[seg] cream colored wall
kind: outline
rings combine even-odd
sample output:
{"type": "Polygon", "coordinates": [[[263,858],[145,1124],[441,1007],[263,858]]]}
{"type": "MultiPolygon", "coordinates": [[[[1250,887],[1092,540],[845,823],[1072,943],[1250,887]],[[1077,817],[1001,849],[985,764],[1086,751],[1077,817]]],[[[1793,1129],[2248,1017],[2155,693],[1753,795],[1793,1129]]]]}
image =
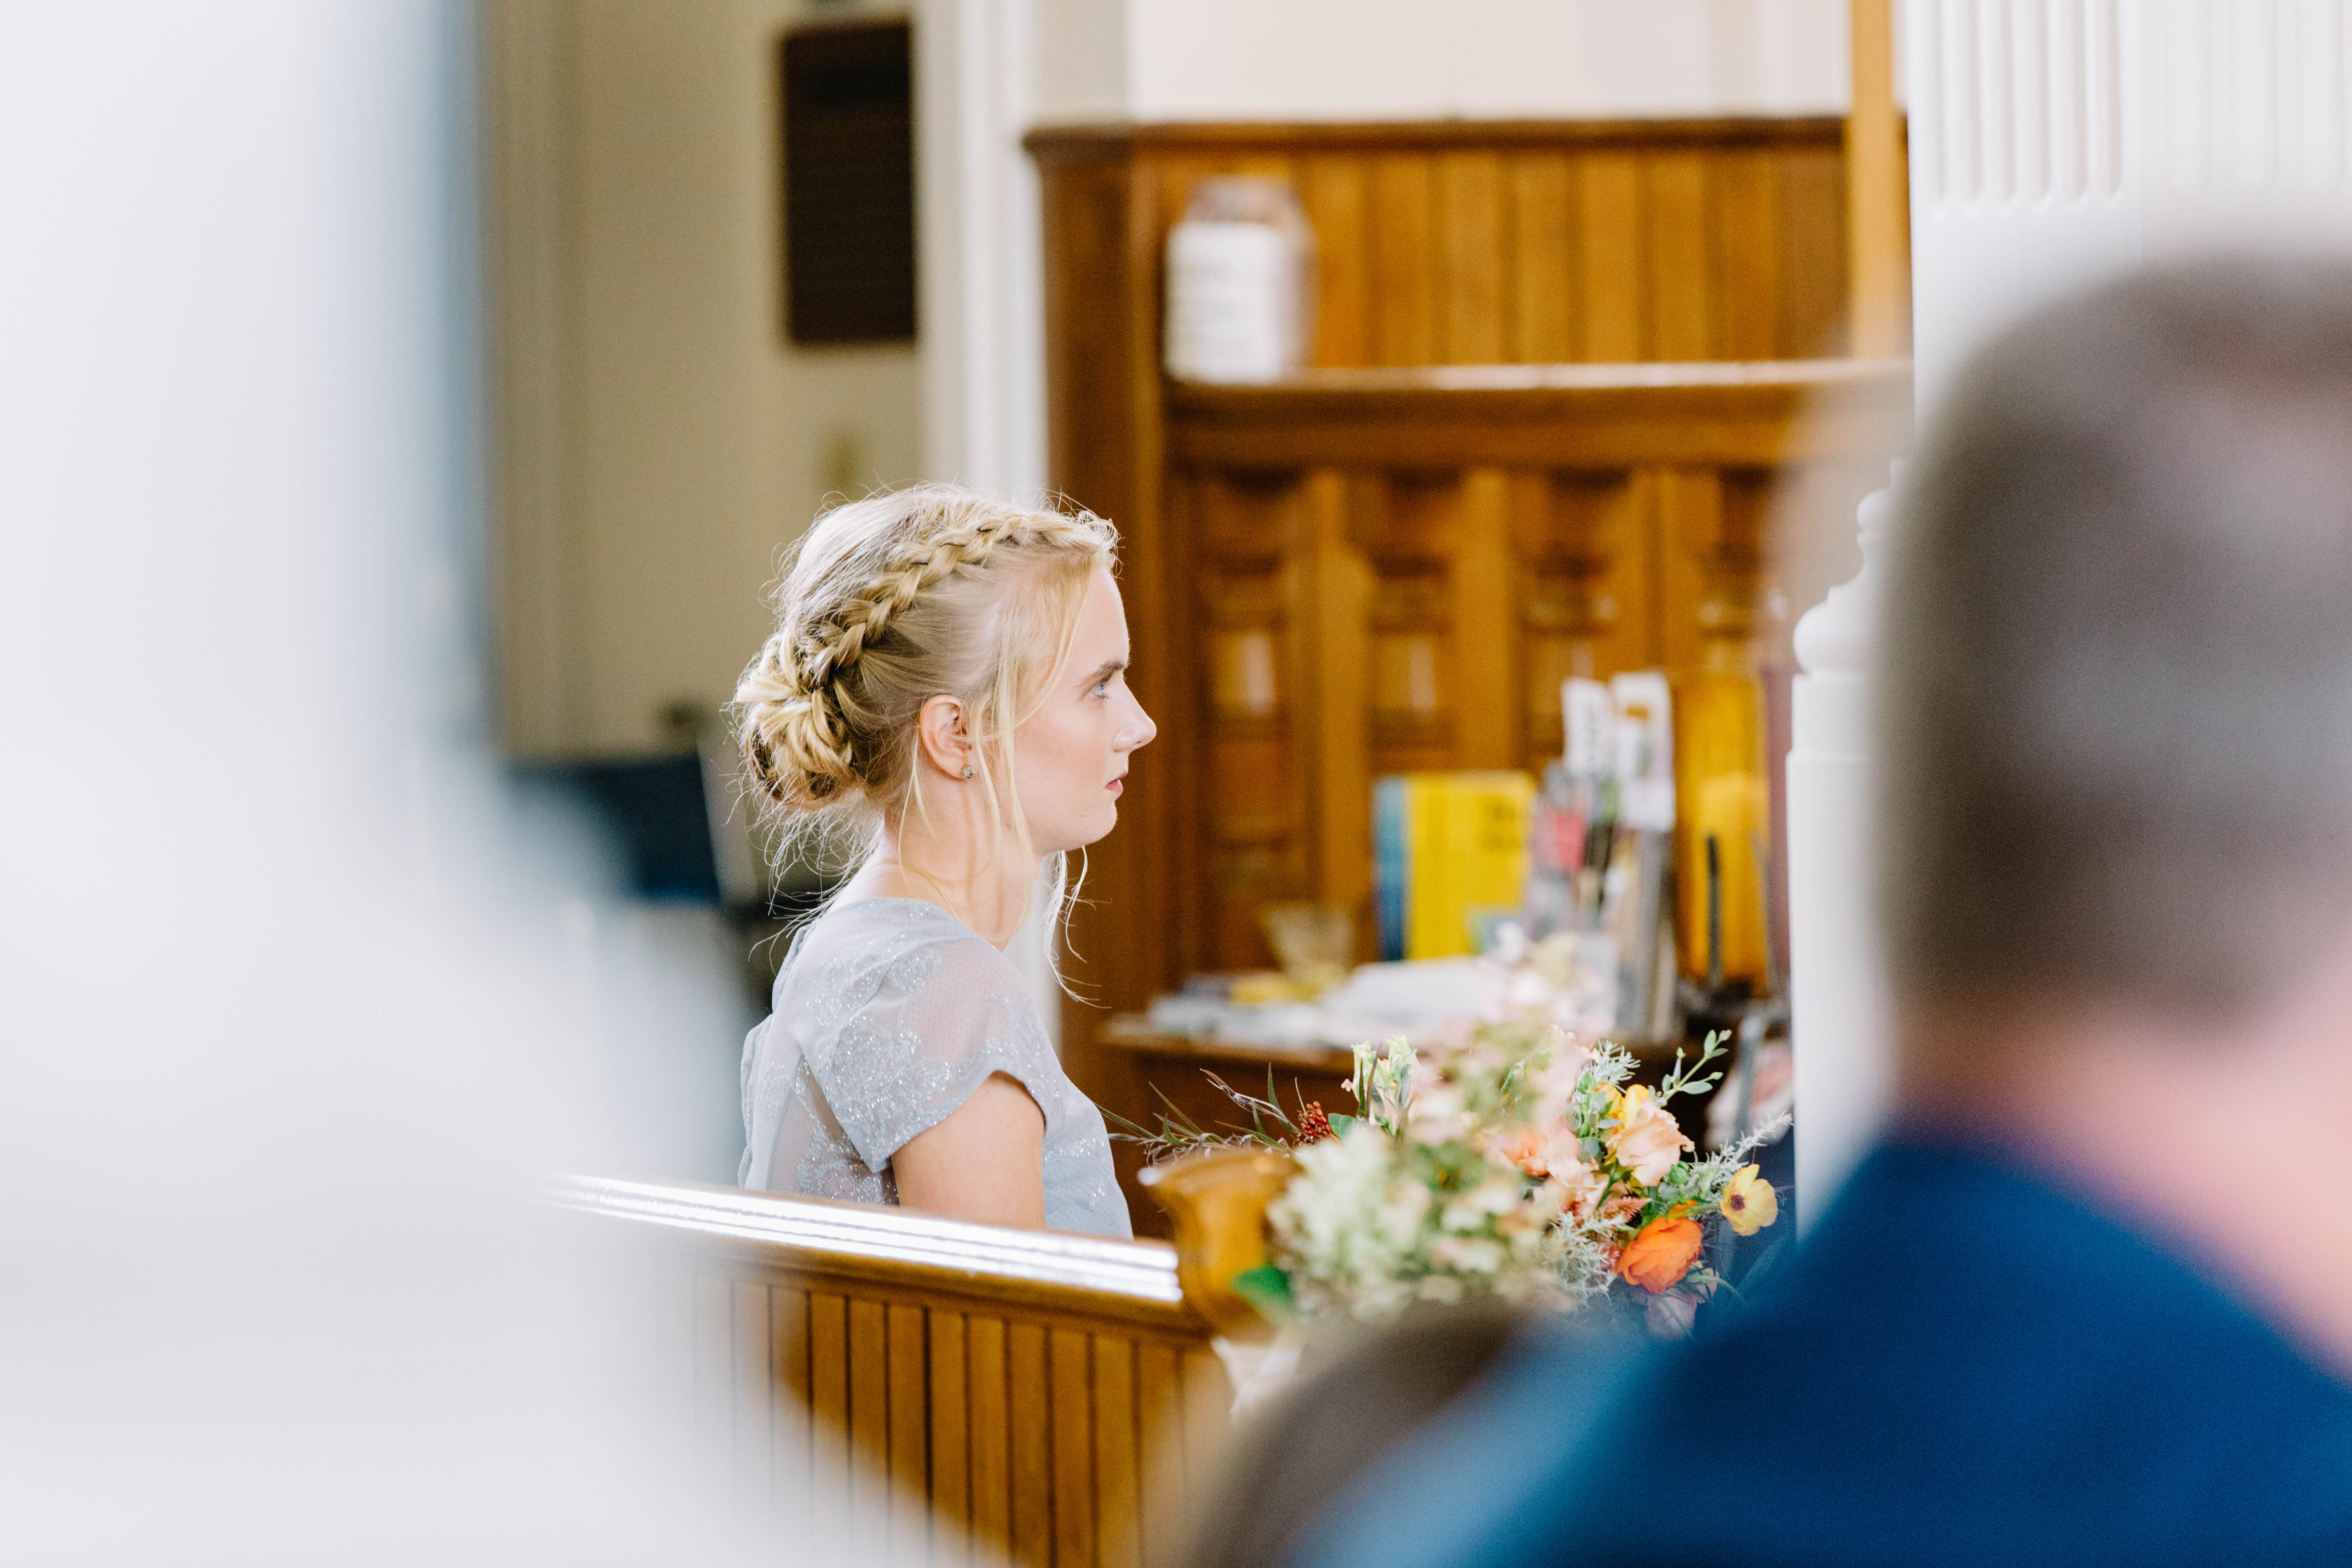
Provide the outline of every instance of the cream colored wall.
{"type": "Polygon", "coordinates": [[[887,7],[748,0],[499,0],[488,16],[494,157],[491,216],[499,268],[508,735],[524,753],[627,752],[663,742],[662,710],[680,700],[717,707],[766,631],[761,597],[780,556],[831,491],[916,477],[920,468],[919,368],[913,345],[815,350],[791,346],[780,331],[774,42],[783,26],[810,17],[892,14],[887,7]]]}
{"type": "Polygon", "coordinates": [[[1128,111],[1141,119],[1310,119],[1843,112],[1847,96],[1847,0],[1123,0],[1128,111]]]}

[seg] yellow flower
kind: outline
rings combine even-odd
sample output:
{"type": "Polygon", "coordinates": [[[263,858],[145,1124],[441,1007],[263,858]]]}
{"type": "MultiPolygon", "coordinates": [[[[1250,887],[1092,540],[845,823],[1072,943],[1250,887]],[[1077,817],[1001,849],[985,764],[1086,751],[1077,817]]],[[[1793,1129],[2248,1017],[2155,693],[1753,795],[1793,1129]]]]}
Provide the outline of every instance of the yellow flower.
{"type": "Polygon", "coordinates": [[[1734,1231],[1746,1237],[1776,1222],[1778,1210],[1776,1189],[1760,1178],[1759,1166],[1752,1163],[1742,1167],[1727,1184],[1718,1206],[1734,1231]]]}

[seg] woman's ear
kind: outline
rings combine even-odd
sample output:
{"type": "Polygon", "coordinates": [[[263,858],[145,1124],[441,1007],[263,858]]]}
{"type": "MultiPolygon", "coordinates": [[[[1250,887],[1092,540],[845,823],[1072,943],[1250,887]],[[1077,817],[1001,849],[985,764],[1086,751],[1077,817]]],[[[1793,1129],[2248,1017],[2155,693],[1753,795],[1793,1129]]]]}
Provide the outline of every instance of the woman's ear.
{"type": "Polygon", "coordinates": [[[917,724],[922,754],[941,772],[953,778],[961,778],[971,763],[972,747],[966,728],[963,706],[956,698],[942,694],[929,698],[919,711],[917,724]]]}

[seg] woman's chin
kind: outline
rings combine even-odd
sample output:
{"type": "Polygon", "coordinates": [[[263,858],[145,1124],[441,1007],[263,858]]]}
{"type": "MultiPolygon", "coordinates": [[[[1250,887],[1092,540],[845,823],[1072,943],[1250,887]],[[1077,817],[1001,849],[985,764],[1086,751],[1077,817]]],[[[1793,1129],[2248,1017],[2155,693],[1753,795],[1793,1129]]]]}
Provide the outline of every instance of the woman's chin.
{"type": "Polygon", "coordinates": [[[1116,800],[1109,802],[1098,814],[1093,814],[1087,826],[1087,829],[1073,847],[1082,848],[1094,844],[1108,835],[1118,824],[1118,811],[1116,800]]]}

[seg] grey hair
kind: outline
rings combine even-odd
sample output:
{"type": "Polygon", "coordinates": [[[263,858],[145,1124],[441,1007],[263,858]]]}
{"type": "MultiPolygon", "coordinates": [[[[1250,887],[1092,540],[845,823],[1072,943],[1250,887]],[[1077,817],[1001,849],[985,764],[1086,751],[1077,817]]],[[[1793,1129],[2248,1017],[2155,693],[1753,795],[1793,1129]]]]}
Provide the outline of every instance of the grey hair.
{"type": "Polygon", "coordinates": [[[2042,311],[1986,346],[1958,377],[1902,494],[1882,639],[1878,889],[1896,994],[1912,1002],[2020,992],[2066,999],[2134,999],[2210,1016],[2229,1014],[2308,963],[2352,916],[2352,267],[2328,260],[2203,260],[2146,272],[2042,311]]]}

